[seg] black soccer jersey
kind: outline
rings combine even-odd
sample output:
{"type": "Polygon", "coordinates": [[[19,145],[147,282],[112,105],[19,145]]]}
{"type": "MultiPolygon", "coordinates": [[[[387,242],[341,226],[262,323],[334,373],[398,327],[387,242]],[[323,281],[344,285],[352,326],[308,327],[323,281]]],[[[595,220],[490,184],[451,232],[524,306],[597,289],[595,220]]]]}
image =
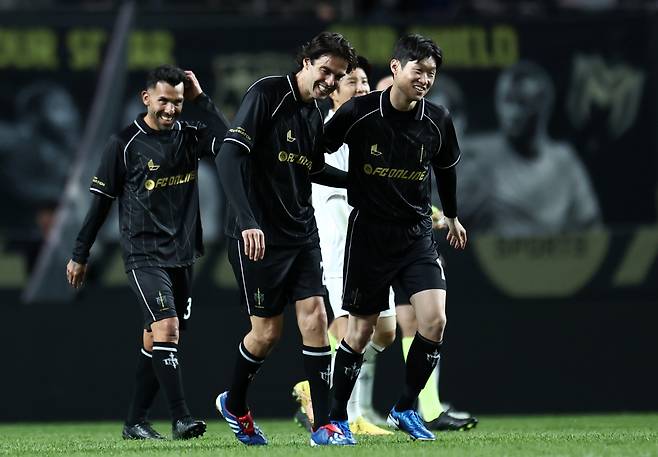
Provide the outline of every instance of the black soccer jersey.
{"type": "Polygon", "coordinates": [[[416,223],[431,216],[431,197],[430,167],[437,171],[454,167],[461,156],[452,121],[446,108],[421,99],[410,112],[399,112],[390,104],[389,89],[352,99],[339,108],[333,117],[325,126],[325,145],[328,153],[334,152],[345,142],[349,147],[348,202],[363,214],[388,221],[416,223]]]}
{"type": "Polygon", "coordinates": [[[222,182],[228,193],[235,191],[235,187],[242,184],[236,181],[242,180],[246,189],[248,202],[254,219],[248,227],[238,216],[238,212],[229,201],[226,231],[227,236],[240,239],[242,231],[251,228],[260,228],[264,233],[268,244],[289,245],[302,244],[313,240],[318,236],[311,199],[311,175],[323,170],[324,162],[322,144],[323,122],[321,113],[316,102],[306,103],[302,101],[294,73],[283,76],[268,76],[254,83],[247,91],[230,129],[224,139],[225,143],[239,146],[244,154],[248,154],[247,168],[241,177],[238,170],[222,182]]]}
{"type": "Polygon", "coordinates": [[[198,160],[204,156],[216,156],[222,138],[226,128],[220,114],[206,95],[202,93],[194,102],[214,116],[209,126],[200,122],[177,121],[171,130],[153,130],[143,120],[144,114],[139,115],[133,123],[111,138],[102,156],[98,170],[91,183],[90,192],[119,201],[119,216],[121,239],[126,270],[145,266],[160,267],[188,266],[203,252],[197,181],[198,160]]]}

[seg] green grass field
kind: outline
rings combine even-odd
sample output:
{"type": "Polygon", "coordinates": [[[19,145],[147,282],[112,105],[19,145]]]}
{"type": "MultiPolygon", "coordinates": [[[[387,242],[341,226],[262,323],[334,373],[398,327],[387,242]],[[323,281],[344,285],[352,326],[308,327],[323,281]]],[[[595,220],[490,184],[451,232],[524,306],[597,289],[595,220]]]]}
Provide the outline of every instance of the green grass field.
{"type": "MultiPolygon", "coordinates": [[[[469,432],[438,433],[437,442],[425,443],[412,442],[403,434],[398,432],[390,437],[360,437],[358,446],[351,448],[309,448],[307,435],[291,421],[261,421],[260,425],[270,440],[270,445],[262,448],[248,448],[237,442],[224,422],[212,418],[205,437],[191,441],[127,442],[120,438],[121,424],[108,422],[88,423],[0,424],[0,455],[17,456],[156,456],[160,457],[184,455],[188,456],[259,455],[273,457],[305,454],[392,457],[416,456],[523,457],[537,456],[628,457],[658,456],[658,414],[635,414],[629,415],[495,417],[482,417],[478,428],[469,432]]],[[[162,432],[168,431],[167,423],[156,423],[156,428],[162,432]]]]}

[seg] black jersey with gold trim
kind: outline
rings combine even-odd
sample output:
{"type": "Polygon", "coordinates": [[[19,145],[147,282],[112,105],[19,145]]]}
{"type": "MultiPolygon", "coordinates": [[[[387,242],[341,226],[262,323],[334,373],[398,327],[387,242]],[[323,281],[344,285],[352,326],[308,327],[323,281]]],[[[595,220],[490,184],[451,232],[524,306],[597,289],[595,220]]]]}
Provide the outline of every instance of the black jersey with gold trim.
{"type": "Polygon", "coordinates": [[[398,112],[390,103],[390,88],[383,92],[377,91],[361,97],[355,97],[340,107],[325,127],[325,142],[326,152],[333,153],[344,143],[349,146],[348,198],[350,205],[359,209],[361,213],[387,221],[416,223],[431,216],[431,177],[430,168],[437,170],[454,167],[460,159],[460,152],[452,120],[447,109],[422,98],[410,112],[398,112]]]}
{"type": "MultiPolygon", "coordinates": [[[[171,130],[153,130],[144,122],[144,112],[134,122],[110,139],[102,155],[99,167],[91,182],[90,191],[104,197],[118,200],[121,241],[126,270],[146,266],[171,267],[191,265],[203,252],[201,220],[199,214],[197,175],[199,159],[204,156],[216,157],[226,127],[221,120],[211,127],[201,122],[177,121],[171,130]]],[[[209,98],[202,94],[195,103],[221,117],[209,98]]]]}
{"type": "MultiPolygon", "coordinates": [[[[257,81],[247,90],[240,107],[224,141],[237,145],[249,156],[246,169],[242,171],[250,208],[258,225],[265,235],[268,244],[279,245],[303,244],[317,239],[317,229],[311,199],[311,175],[323,170],[324,162],[322,137],[323,131],[322,115],[315,100],[305,104],[301,97],[294,73],[282,76],[268,76],[257,81]]],[[[244,228],[239,225],[236,210],[229,203],[226,230],[228,236],[239,239],[244,228]]]]}

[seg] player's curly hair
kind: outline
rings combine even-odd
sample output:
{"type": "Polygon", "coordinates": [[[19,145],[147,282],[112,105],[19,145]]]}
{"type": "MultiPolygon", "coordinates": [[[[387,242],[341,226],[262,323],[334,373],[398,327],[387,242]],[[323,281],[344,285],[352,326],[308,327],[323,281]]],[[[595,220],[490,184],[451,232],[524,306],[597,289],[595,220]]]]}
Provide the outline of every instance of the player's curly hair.
{"type": "Polygon", "coordinates": [[[180,84],[181,82],[185,83],[186,79],[185,73],[181,68],[168,64],[164,64],[153,69],[148,72],[146,78],[146,88],[154,88],[159,81],[163,81],[173,86],[180,84]]]}
{"type": "Polygon", "coordinates": [[[324,55],[330,55],[340,57],[344,59],[348,62],[347,72],[349,73],[357,64],[356,52],[348,40],[344,38],[341,34],[333,32],[321,32],[301,47],[297,55],[296,61],[300,69],[302,68],[304,59],[309,58],[312,62],[316,59],[324,55]]]}
{"type": "Polygon", "coordinates": [[[408,62],[422,60],[431,57],[435,59],[437,69],[441,67],[443,55],[441,48],[432,40],[421,35],[417,34],[409,34],[399,39],[394,50],[393,58],[399,61],[404,66],[408,62]]]}

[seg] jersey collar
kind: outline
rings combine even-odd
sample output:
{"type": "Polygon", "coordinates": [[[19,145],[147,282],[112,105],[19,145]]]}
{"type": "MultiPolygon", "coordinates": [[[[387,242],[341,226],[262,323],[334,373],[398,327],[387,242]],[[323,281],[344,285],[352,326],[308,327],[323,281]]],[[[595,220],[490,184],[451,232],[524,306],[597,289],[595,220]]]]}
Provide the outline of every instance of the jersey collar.
{"type": "Polygon", "coordinates": [[[292,92],[293,98],[294,96],[295,101],[299,102],[303,102],[301,97],[296,78],[295,73],[291,73],[286,75],[287,80],[292,92]]]}
{"type": "MultiPolygon", "coordinates": [[[[390,101],[390,93],[391,89],[390,87],[384,91],[380,92],[380,98],[379,109],[381,117],[388,117],[392,116],[399,115],[400,111],[396,110],[392,105],[390,101]]],[[[425,108],[425,100],[423,97],[416,105],[414,109],[414,120],[422,120],[424,114],[425,108]]]]}

